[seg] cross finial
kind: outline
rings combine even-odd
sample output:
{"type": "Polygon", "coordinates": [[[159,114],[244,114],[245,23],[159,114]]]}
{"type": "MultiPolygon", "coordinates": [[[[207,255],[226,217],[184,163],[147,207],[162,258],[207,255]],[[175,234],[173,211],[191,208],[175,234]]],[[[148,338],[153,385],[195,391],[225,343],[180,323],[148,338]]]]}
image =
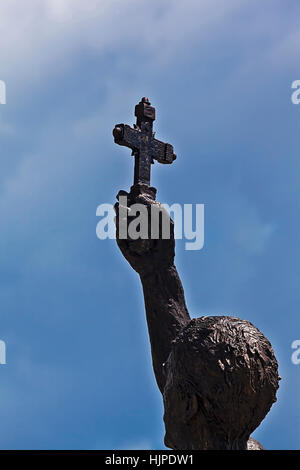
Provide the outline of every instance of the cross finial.
{"type": "Polygon", "coordinates": [[[153,123],[155,119],[155,109],[151,104],[148,98],[144,97],[135,107],[136,124],[133,129],[129,126],[125,124],[117,124],[113,131],[114,140],[118,145],[130,147],[135,158],[134,184],[142,183],[150,186],[150,165],[156,160],[161,163],[168,164],[172,163],[176,158],[172,145],[160,141],[154,138],[153,127],[153,123]]]}
{"type": "Polygon", "coordinates": [[[141,128],[142,121],[143,122],[149,122],[152,126],[152,124],[155,119],[155,108],[151,106],[151,104],[148,98],[144,97],[143,97],[139,103],[135,106],[135,115],[137,119],[136,125],[140,128],[141,128]]]}

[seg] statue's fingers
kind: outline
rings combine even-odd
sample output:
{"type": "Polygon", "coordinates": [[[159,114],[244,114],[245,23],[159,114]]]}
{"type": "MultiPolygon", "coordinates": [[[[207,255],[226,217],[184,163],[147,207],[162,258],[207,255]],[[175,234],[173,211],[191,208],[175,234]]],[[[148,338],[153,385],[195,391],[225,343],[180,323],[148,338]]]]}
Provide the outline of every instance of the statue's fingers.
{"type": "Polygon", "coordinates": [[[118,246],[125,257],[126,257],[126,256],[128,249],[128,245],[127,240],[123,239],[121,239],[117,237],[117,242],[118,246]]]}
{"type": "Polygon", "coordinates": [[[130,213],[130,208],[121,204],[118,202],[117,201],[114,205],[114,210],[117,216],[121,211],[123,214],[123,218],[124,216],[124,214],[129,215],[130,213]]]}
{"type": "Polygon", "coordinates": [[[159,203],[151,198],[146,194],[141,194],[137,196],[135,202],[141,204],[146,205],[144,206],[150,207],[153,205],[159,205],[159,203]]]}
{"type": "Polygon", "coordinates": [[[117,216],[119,212],[119,204],[120,203],[116,202],[113,207],[114,207],[114,210],[116,214],[117,216]]]}
{"type": "MultiPolygon", "coordinates": [[[[120,212],[116,212],[116,216],[114,217],[114,221],[116,228],[116,237],[118,241],[120,240],[124,240],[128,239],[128,221],[129,217],[125,216],[121,217],[121,213],[120,212]]],[[[123,209],[127,209],[129,208],[125,208],[123,209]]]]}
{"type": "Polygon", "coordinates": [[[127,228],[128,224],[128,218],[126,217],[120,217],[118,213],[114,218],[114,222],[118,230],[122,227],[127,228]]]}
{"type": "Polygon", "coordinates": [[[120,197],[124,197],[129,198],[129,193],[123,190],[120,190],[117,195],[116,197],[118,201],[120,201],[120,197]]]}

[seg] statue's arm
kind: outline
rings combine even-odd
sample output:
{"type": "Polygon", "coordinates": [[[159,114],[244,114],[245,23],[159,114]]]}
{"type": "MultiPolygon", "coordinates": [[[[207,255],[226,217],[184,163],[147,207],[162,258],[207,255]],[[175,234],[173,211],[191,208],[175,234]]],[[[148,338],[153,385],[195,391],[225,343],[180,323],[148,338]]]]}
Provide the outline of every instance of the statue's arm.
{"type": "Polygon", "coordinates": [[[122,191],[118,196],[119,201],[116,205],[117,242],[122,253],[134,270],[138,272],[143,288],[147,321],[150,340],[153,365],[155,376],[159,387],[162,393],[165,384],[163,365],[169,354],[172,342],[182,327],[189,323],[190,317],[185,302],[184,293],[182,285],[174,263],[175,249],[175,244],[173,230],[173,223],[164,210],[164,217],[170,225],[170,238],[153,240],[150,236],[152,221],[149,216],[149,239],[145,240],[120,239],[119,234],[122,221],[120,208],[127,212],[128,216],[124,224],[130,224],[130,207],[134,204],[138,203],[146,207],[149,215],[153,205],[161,210],[161,205],[155,201],[155,193],[143,185],[128,194],[122,191]],[[128,198],[126,207],[120,203],[125,201],[124,197],[128,198]],[[119,195],[123,196],[122,201],[119,195]]]}
{"type": "Polygon", "coordinates": [[[143,288],[147,321],[151,347],[153,365],[154,371],[159,388],[163,392],[165,381],[163,370],[163,365],[167,358],[171,348],[171,344],[180,330],[189,322],[190,318],[185,302],[184,293],[180,279],[174,264],[150,274],[140,275],[143,288]]]}

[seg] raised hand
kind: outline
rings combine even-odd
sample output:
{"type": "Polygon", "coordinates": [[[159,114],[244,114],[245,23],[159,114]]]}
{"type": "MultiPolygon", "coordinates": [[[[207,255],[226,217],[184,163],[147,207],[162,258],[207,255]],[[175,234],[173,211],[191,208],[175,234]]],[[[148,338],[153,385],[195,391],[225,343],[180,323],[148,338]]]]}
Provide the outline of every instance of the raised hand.
{"type": "Polygon", "coordinates": [[[135,271],[142,275],[146,275],[160,269],[173,265],[175,252],[174,231],[174,223],[167,212],[160,203],[155,200],[156,189],[142,184],[133,187],[130,193],[120,190],[117,196],[118,201],[115,205],[116,219],[116,236],[118,245],[123,255],[135,271]]]}

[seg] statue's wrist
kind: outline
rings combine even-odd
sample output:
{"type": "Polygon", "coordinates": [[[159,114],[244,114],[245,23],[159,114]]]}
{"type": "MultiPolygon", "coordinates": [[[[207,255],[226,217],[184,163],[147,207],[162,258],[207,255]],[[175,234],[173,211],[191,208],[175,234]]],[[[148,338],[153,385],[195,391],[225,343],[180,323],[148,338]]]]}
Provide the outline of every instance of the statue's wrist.
{"type": "Polygon", "coordinates": [[[168,263],[166,263],[158,265],[152,265],[147,267],[147,268],[140,271],[139,272],[140,277],[142,282],[149,280],[151,280],[151,278],[157,278],[157,276],[162,277],[167,276],[175,267],[175,266],[172,260],[168,263]]]}
{"type": "Polygon", "coordinates": [[[156,188],[143,183],[138,183],[130,187],[130,194],[129,192],[130,197],[133,201],[139,196],[144,195],[155,201],[156,197],[157,190],[156,188]]]}

